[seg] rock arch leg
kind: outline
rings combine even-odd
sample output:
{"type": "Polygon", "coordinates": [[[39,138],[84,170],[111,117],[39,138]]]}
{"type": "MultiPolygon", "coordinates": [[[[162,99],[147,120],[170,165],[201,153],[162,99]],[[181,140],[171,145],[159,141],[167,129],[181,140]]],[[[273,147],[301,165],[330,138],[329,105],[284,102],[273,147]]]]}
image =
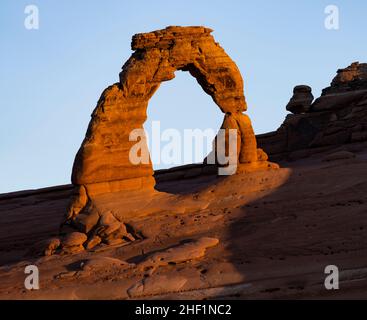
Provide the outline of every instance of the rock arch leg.
{"type": "Polygon", "coordinates": [[[103,212],[95,212],[93,204],[95,197],[117,191],[132,192],[142,190],[154,192],[155,182],[151,163],[135,165],[129,160],[129,151],[136,142],[128,138],[133,129],[142,129],[147,116],[148,101],[159,87],[161,82],[173,79],[175,70],[187,71],[197,79],[198,83],[213,100],[224,114],[223,129],[238,129],[238,163],[258,168],[259,160],[267,160],[266,154],[257,148],[256,140],[249,117],[242,113],[248,109],[244,95],[243,79],[236,65],[215,40],[211,34],[212,30],[204,27],[169,27],[165,29],[133,36],[132,43],[133,54],[124,65],[120,74],[120,81],[106,89],[102,94],[93,113],[86,135],[75,158],[72,175],[72,183],[77,187],[77,196],[73,198],[67,214],[67,220],[73,222],[87,208],[90,212],[92,227],[95,220],[102,220],[103,212]]]}

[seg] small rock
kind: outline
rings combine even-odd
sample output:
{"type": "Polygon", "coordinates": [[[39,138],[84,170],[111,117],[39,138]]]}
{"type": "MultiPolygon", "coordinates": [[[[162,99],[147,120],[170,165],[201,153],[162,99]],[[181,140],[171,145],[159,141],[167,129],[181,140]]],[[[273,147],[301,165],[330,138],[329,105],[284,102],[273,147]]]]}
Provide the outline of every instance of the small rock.
{"type": "Polygon", "coordinates": [[[104,227],[102,227],[101,231],[98,232],[98,234],[102,239],[103,241],[109,243],[107,244],[113,243],[117,244],[118,243],[123,243],[120,241],[113,241],[116,240],[120,240],[124,238],[126,240],[133,241],[135,240],[133,236],[129,233],[127,231],[125,224],[118,222],[114,222],[104,227]]]}
{"type": "Polygon", "coordinates": [[[113,212],[108,212],[104,214],[100,217],[99,223],[100,225],[105,226],[112,224],[116,222],[119,222],[114,216],[112,213],[113,212]]]}
{"type": "Polygon", "coordinates": [[[62,249],[61,254],[73,254],[78,253],[82,251],[84,251],[84,247],[81,245],[76,245],[78,246],[74,246],[64,247],[62,249]]]}
{"type": "Polygon", "coordinates": [[[67,235],[66,236],[62,244],[63,244],[63,247],[70,247],[83,245],[83,243],[87,241],[87,235],[83,233],[77,232],[73,232],[67,235]]]}
{"type": "Polygon", "coordinates": [[[108,236],[121,228],[121,223],[119,222],[113,222],[113,223],[106,225],[105,226],[99,233],[99,235],[103,238],[107,237],[108,236]]]}
{"type": "Polygon", "coordinates": [[[28,255],[45,256],[50,256],[54,254],[56,250],[60,247],[60,239],[56,238],[49,238],[51,239],[47,239],[39,241],[32,245],[29,249],[27,253],[28,255]]]}
{"type": "Polygon", "coordinates": [[[60,239],[56,238],[50,238],[52,239],[46,240],[46,242],[44,251],[44,255],[46,256],[50,256],[54,254],[55,252],[59,247],[61,243],[60,239]]]}
{"type": "Polygon", "coordinates": [[[93,229],[94,226],[98,223],[99,217],[97,210],[90,210],[92,211],[87,214],[81,213],[76,217],[74,222],[73,222],[77,228],[79,230],[84,233],[88,233],[89,231],[93,229]]]}
{"type": "Polygon", "coordinates": [[[94,235],[90,240],[89,239],[86,245],[86,249],[92,249],[97,246],[97,245],[101,243],[102,240],[101,239],[98,235],[94,235]]]}
{"type": "Polygon", "coordinates": [[[258,161],[267,161],[268,159],[268,155],[261,149],[259,148],[258,147],[257,152],[258,161]]]}
{"type": "Polygon", "coordinates": [[[312,90],[311,87],[304,85],[300,85],[295,87],[294,86],[293,95],[286,107],[287,110],[295,114],[298,114],[310,112],[311,104],[314,98],[312,94],[312,90]]]}

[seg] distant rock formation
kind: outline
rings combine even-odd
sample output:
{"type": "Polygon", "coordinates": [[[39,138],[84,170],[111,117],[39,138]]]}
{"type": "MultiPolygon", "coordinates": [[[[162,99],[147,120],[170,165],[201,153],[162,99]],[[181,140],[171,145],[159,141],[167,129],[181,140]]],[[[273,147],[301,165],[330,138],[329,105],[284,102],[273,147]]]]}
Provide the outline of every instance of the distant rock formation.
{"type": "Polygon", "coordinates": [[[305,86],[297,86],[294,91],[294,95],[287,106],[287,110],[296,113],[287,115],[286,119],[277,131],[264,134],[257,136],[258,145],[265,150],[273,161],[284,159],[291,160],[308,156],[320,151],[326,150],[346,144],[367,142],[367,64],[362,64],[355,62],[348,67],[337,71],[337,76],[332,80],[331,85],[322,91],[322,95],[309,105],[311,99],[310,92],[305,86]]]}
{"type": "Polygon", "coordinates": [[[287,110],[295,114],[298,114],[310,112],[311,104],[314,98],[312,94],[312,90],[311,87],[304,85],[299,85],[295,87],[294,86],[293,95],[286,107],[287,110]]]}
{"type": "Polygon", "coordinates": [[[348,67],[337,71],[337,75],[333,80],[330,86],[324,89],[320,98],[316,99],[312,106],[312,112],[334,110],[346,107],[346,106],[361,105],[367,98],[367,64],[362,64],[355,62],[348,67]]]}

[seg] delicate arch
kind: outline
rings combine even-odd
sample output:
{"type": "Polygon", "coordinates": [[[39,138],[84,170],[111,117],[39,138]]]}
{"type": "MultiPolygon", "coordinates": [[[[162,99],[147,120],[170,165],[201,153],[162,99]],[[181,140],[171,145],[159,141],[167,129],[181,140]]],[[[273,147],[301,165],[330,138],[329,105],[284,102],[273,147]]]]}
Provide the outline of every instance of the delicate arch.
{"type": "Polygon", "coordinates": [[[214,39],[211,35],[212,30],[204,27],[169,27],[162,30],[134,35],[132,41],[132,49],[135,51],[124,65],[120,74],[120,81],[106,89],[102,94],[93,113],[85,138],[78,152],[73,166],[72,181],[75,185],[88,186],[88,192],[97,193],[102,190],[122,189],[137,188],[154,186],[152,164],[140,165],[133,165],[129,160],[129,151],[135,142],[129,141],[129,134],[133,129],[142,128],[147,116],[146,112],[149,100],[162,82],[173,79],[175,70],[189,71],[196,79],[205,92],[209,94],[225,115],[222,128],[233,128],[238,129],[239,149],[239,162],[254,162],[258,160],[256,141],[249,118],[242,113],[247,109],[244,93],[243,80],[237,66],[214,39]]]}

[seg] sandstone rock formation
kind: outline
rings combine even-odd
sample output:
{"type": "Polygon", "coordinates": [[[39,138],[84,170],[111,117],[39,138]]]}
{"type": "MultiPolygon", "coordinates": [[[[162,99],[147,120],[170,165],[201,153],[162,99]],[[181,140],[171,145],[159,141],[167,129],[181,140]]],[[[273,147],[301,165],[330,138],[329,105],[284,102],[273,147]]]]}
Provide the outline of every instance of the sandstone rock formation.
{"type": "MultiPolygon", "coordinates": [[[[174,72],[178,70],[189,71],[197,80],[205,92],[209,94],[222,111],[237,122],[241,122],[242,112],[247,110],[245,98],[243,92],[243,81],[240,73],[236,65],[216,42],[210,34],[212,30],[202,27],[169,27],[165,29],[145,34],[136,34],[132,40],[132,47],[135,51],[123,67],[120,77],[120,82],[111,86],[104,91],[93,113],[86,136],[76,157],[73,168],[72,179],[73,184],[87,186],[88,194],[116,188],[121,189],[138,188],[144,186],[153,187],[154,183],[151,163],[135,165],[129,160],[129,151],[137,141],[129,141],[129,135],[133,129],[141,128],[146,118],[146,113],[148,102],[161,83],[174,78],[174,72]],[[128,179],[133,179],[132,183],[126,184],[128,179]],[[123,186],[115,181],[124,181],[123,186]]],[[[243,144],[244,153],[252,154],[251,161],[256,159],[256,144],[243,144]]],[[[240,124],[246,129],[252,125],[247,121],[240,124]]],[[[252,130],[248,129],[246,133],[251,134],[252,130]]],[[[247,139],[255,139],[253,135],[247,139]]]]}
{"type": "Polygon", "coordinates": [[[72,232],[67,235],[62,242],[62,252],[66,254],[79,252],[84,250],[83,244],[87,241],[87,237],[84,233],[76,232],[72,232]]]}
{"type": "Polygon", "coordinates": [[[330,86],[322,91],[322,95],[314,101],[306,113],[302,114],[288,114],[284,122],[277,131],[257,136],[258,143],[269,155],[271,160],[287,159],[292,160],[314,154],[316,152],[326,151],[347,144],[358,144],[367,142],[367,64],[361,64],[356,62],[344,69],[338,70],[337,75],[332,81],[330,86]]]}
{"type": "MultiPolygon", "coordinates": [[[[75,194],[68,209],[66,220],[85,233],[89,233],[98,224],[103,225],[100,220],[104,213],[94,209],[93,200],[97,195],[118,191],[154,190],[155,181],[149,157],[145,163],[132,163],[129,153],[137,142],[129,136],[134,129],[142,129],[147,116],[147,108],[149,100],[163,81],[174,79],[176,70],[188,71],[203,89],[214,101],[225,115],[222,130],[237,129],[237,147],[236,162],[248,165],[255,164],[254,168],[260,168],[259,161],[265,166],[267,157],[262,150],[257,150],[256,140],[250,119],[242,113],[247,110],[242,77],[236,65],[214,39],[211,34],[212,30],[204,27],[169,27],[165,29],[133,36],[131,46],[134,52],[122,68],[119,82],[107,88],[102,94],[93,113],[85,138],[75,158],[72,174],[72,182],[75,187],[75,194]]],[[[116,222],[116,231],[108,229],[97,235],[114,243],[126,235],[124,230],[121,230],[122,222],[116,222]],[[118,237],[109,238],[110,234],[114,234],[119,233],[118,237]]],[[[140,137],[142,151],[149,155],[144,135],[140,137]]],[[[93,246],[99,239],[95,238],[93,242],[88,242],[88,246],[93,246]]]]}
{"type": "Polygon", "coordinates": [[[317,99],[312,106],[312,111],[322,111],[335,110],[347,106],[360,105],[361,102],[366,101],[367,97],[367,64],[355,62],[348,67],[337,71],[337,75],[333,80],[330,87],[324,89],[320,98],[317,99]]]}
{"type": "Polygon", "coordinates": [[[295,87],[294,86],[293,95],[286,107],[287,110],[295,114],[307,113],[310,110],[311,104],[314,98],[312,94],[312,90],[311,87],[304,85],[299,85],[295,87]]]}

